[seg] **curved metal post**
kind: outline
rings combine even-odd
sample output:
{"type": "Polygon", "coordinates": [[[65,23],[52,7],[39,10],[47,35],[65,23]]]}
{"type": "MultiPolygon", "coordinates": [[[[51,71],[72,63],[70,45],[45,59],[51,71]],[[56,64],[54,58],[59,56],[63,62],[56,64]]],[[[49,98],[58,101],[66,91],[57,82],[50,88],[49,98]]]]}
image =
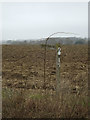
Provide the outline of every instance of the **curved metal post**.
{"type": "Polygon", "coordinates": [[[46,54],[47,42],[50,38],[52,36],[56,34],[57,34],[61,33],[66,34],[79,35],[79,34],[72,33],[68,32],[56,32],[50,35],[50,36],[46,38],[45,45],[44,60],[44,88],[47,88],[45,87],[46,85],[46,54]]]}

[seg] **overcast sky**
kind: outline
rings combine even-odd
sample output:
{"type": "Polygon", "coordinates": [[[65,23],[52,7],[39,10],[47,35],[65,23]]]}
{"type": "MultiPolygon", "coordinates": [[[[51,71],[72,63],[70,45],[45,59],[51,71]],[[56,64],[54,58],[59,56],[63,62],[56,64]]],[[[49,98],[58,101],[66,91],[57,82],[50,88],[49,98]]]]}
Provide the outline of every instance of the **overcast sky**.
{"type": "MultiPolygon", "coordinates": [[[[3,3],[2,6],[2,40],[6,40],[13,39],[13,40],[18,39],[36,39],[48,37],[51,34],[55,32],[70,32],[80,34],[80,37],[88,37],[88,3],[83,2],[79,3],[80,2],[74,3],[65,3],[67,2],[61,3],[43,3],[39,2],[37,3],[3,3]]],[[[57,36],[65,36],[61,34],[60,34],[57,36]]]]}

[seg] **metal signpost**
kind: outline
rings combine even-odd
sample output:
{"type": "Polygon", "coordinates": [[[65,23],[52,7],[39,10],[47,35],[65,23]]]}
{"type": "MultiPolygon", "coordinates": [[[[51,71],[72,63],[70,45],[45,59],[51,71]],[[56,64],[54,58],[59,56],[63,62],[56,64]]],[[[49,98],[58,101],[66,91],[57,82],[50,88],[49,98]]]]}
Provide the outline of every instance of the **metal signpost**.
{"type": "Polygon", "coordinates": [[[60,90],[60,61],[61,49],[59,46],[57,50],[56,53],[57,51],[56,56],[56,78],[57,82],[56,89],[57,94],[59,94],[60,90]]]}
{"type": "MultiPolygon", "coordinates": [[[[59,94],[60,88],[60,59],[61,53],[61,49],[62,48],[58,47],[56,55],[56,78],[57,82],[56,89],[57,94],[59,94]]],[[[78,34],[67,32],[57,32],[50,35],[50,36],[46,38],[45,47],[44,60],[44,86],[45,88],[46,78],[46,51],[47,43],[51,36],[52,37],[54,35],[58,34],[62,34],[60,33],[65,34],[80,35],[78,34]]]]}

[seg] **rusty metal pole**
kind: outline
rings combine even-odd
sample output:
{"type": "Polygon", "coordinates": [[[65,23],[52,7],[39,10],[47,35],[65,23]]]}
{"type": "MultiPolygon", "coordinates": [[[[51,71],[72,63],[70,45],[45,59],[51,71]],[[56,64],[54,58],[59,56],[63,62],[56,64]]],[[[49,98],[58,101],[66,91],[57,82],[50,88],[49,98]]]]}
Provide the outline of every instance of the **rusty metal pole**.
{"type": "Polygon", "coordinates": [[[46,52],[47,42],[49,38],[47,38],[45,43],[45,47],[44,60],[44,86],[42,87],[46,88],[46,52]]]}

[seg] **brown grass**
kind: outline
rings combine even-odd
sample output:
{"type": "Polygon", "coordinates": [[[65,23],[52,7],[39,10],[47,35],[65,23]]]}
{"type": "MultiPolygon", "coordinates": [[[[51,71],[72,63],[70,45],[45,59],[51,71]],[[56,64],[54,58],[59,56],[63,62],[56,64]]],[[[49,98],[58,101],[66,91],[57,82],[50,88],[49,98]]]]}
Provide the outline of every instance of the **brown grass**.
{"type": "MultiPolygon", "coordinates": [[[[14,93],[16,91],[14,91],[12,95],[10,97],[10,93],[11,89],[9,89],[9,94],[7,94],[8,96],[3,97],[3,116],[6,118],[38,118],[86,118],[87,116],[88,109],[87,100],[88,99],[83,96],[73,95],[63,94],[65,95],[59,95],[62,96],[58,98],[57,96],[50,96],[50,94],[42,95],[42,93],[37,94],[28,97],[29,94],[25,94],[28,92],[23,91],[21,95],[21,92],[14,93]]],[[[7,88],[6,90],[8,90],[7,88]]],[[[5,90],[4,92],[6,92],[5,90]]]]}

